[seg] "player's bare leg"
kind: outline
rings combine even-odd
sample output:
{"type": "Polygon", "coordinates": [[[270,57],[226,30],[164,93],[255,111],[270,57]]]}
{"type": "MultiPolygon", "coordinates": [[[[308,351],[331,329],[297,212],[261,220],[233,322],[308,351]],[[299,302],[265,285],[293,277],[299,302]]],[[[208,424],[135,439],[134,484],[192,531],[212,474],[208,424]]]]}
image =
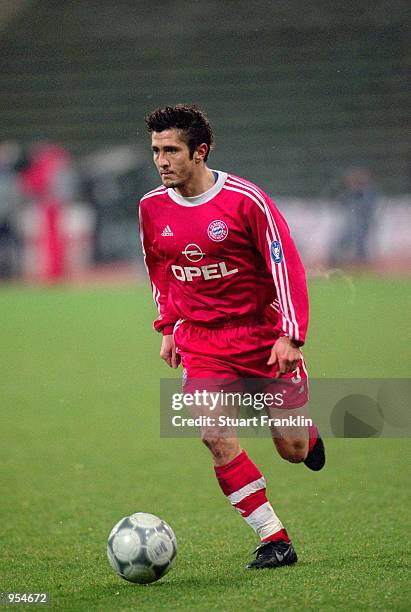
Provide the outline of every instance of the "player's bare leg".
{"type": "Polygon", "coordinates": [[[196,417],[200,416],[204,418],[210,417],[210,422],[201,428],[201,438],[206,447],[210,450],[213,460],[215,466],[223,466],[230,462],[241,453],[241,450],[237,436],[237,431],[236,427],[230,424],[219,424],[219,417],[222,416],[232,418],[236,418],[239,412],[238,405],[223,407],[217,405],[211,412],[208,405],[205,406],[193,406],[190,410],[192,416],[196,417]]]}
{"type": "MultiPolygon", "coordinates": [[[[322,440],[315,425],[307,427],[271,427],[272,438],[278,452],[281,457],[293,463],[299,463],[304,462],[307,467],[314,471],[318,471],[324,467],[325,463],[325,454],[324,445],[322,440]]],[[[287,412],[297,417],[297,413],[307,418],[307,412],[306,407],[296,409],[287,412]]]]}
{"type": "Polygon", "coordinates": [[[309,450],[308,437],[302,437],[298,438],[294,437],[289,438],[281,437],[274,437],[273,440],[279,455],[284,459],[292,463],[302,463],[306,458],[309,450]]]}
{"type": "Polygon", "coordinates": [[[213,460],[215,466],[223,466],[230,462],[234,459],[242,452],[237,438],[207,437],[201,439],[203,442],[211,452],[213,460]]]}
{"type": "Polygon", "coordinates": [[[293,463],[299,463],[304,462],[307,467],[314,471],[319,471],[325,466],[325,455],[324,444],[318,432],[315,436],[311,435],[304,438],[282,438],[274,437],[273,440],[279,454],[283,458],[293,463]]]}
{"type": "Polygon", "coordinates": [[[253,569],[260,569],[278,567],[291,564],[297,562],[297,556],[292,546],[286,530],[274,511],[266,495],[266,482],[261,472],[242,449],[236,436],[236,429],[232,427],[215,428],[210,427],[202,429],[202,441],[210,451],[212,455],[216,477],[223,492],[231,503],[260,537],[261,543],[256,551],[257,557],[247,567],[253,569]]]}

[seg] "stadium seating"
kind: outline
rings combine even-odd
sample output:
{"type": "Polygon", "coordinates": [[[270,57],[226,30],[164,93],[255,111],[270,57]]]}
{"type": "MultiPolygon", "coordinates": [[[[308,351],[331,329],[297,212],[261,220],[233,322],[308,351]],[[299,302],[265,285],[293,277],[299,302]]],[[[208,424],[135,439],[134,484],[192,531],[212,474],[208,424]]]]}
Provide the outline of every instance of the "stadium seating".
{"type": "Polygon", "coordinates": [[[397,2],[392,11],[383,11],[384,2],[362,2],[360,8],[348,10],[346,2],[318,2],[316,12],[308,15],[303,0],[260,2],[256,11],[250,3],[209,1],[206,8],[202,2],[172,1],[137,3],[132,0],[108,1],[45,0],[28,4],[0,38],[0,95],[1,101],[0,130],[4,137],[25,141],[42,132],[66,144],[75,153],[85,153],[104,145],[145,139],[143,115],[157,105],[184,101],[195,102],[207,109],[218,136],[213,164],[262,183],[273,194],[318,196],[351,163],[370,166],[386,194],[409,192],[407,133],[405,129],[407,110],[407,60],[406,33],[401,14],[407,3],[397,2]]]}

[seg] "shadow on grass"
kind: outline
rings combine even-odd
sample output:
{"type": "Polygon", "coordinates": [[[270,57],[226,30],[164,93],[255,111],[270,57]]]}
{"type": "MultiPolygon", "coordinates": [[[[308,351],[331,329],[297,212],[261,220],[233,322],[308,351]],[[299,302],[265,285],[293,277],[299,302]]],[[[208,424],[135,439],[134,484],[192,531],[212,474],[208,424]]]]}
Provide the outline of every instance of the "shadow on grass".
{"type": "MultiPolygon", "coordinates": [[[[105,593],[114,595],[119,591],[125,593],[130,587],[134,593],[135,590],[147,592],[152,589],[159,590],[163,593],[184,589],[210,589],[210,584],[218,588],[238,589],[248,583],[253,582],[256,577],[268,576],[275,572],[279,572],[283,575],[289,572],[295,572],[298,568],[298,566],[283,567],[270,570],[249,570],[244,567],[239,568],[235,568],[231,566],[232,573],[216,574],[215,570],[206,571],[196,576],[179,576],[177,572],[173,577],[161,579],[158,581],[143,585],[121,582],[117,585],[107,584],[104,588],[105,593]]],[[[308,566],[311,564],[301,562],[300,566],[308,566]]]]}

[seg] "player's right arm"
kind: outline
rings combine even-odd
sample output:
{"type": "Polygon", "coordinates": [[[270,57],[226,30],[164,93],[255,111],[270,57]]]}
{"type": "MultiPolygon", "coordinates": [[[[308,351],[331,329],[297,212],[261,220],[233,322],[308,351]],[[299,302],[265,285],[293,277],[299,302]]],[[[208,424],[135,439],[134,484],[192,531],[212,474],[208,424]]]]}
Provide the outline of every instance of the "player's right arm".
{"type": "Polygon", "coordinates": [[[166,265],[160,254],[155,251],[153,237],[149,218],[144,213],[144,209],[140,205],[139,216],[140,235],[145,265],[149,276],[153,298],[158,311],[158,315],[153,324],[154,329],[163,334],[163,338],[160,353],[161,358],[165,360],[170,367],[177,367],[179,362],[179,357],[176,353],[174,344],[173,333],[174,326],[178,318],[175,314],[171,312],[168,303],[168,285],[166,265]]]}

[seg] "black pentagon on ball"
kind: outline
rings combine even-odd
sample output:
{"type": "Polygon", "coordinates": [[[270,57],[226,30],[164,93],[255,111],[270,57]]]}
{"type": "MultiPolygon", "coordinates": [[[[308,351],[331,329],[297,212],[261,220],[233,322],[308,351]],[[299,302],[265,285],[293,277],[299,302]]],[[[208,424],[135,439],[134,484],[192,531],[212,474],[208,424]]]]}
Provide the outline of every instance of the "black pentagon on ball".
{"type": "Polygon", "coordinates": [[[156,532],[156,528],[152,527],[143,527],[135,524],[134,529],[139,533],[141,541],[144,543],[152,534],[156,532]]]}
{"type": "Polygon", "coordinates": [[[158,532],[161,532],[166,534],[170,539],[174,541],[174,535],[168,525],[166,524],[162,521],[160,526],[156,528],[158,532]]]}
{"type": "Polygon", "coordinates": [[[125,517],[119,521],[118,522],[112,529],[109,536],[109,540],[113,540],[112,539],[118,532],[119,531],[124,528],[131,527],[131,525],[128,517],[125,517]]]}
{"type": "Polygon", "coordinates": [[[119,525],[117,531],[118,531],[121,529],[130,528],[128,529],[133,529],[134,525],[133,524],[129,519],[129,517],[125,517],[119,525]]]}
{"type": "Polygon", "coordinates": [[[123,573],[124,569],[130,565],[131,564],[127,561],[122,561],[117,558],[116,559],[116,564],[118,565],[120,573],[123,573]]]}
{"type": "Polygon", "coordinates": [[[154,571],[157,579],[161,578],[167,571],[169,567],[170,563],[171,562],[169,562],[164,565],[158,566],[160,565],[154,565],[153,568],[154,571]]]}
{"type": "Polygon", "coordinates": [[[147,556],[146,548],[143,543],[138,555],[134,560],[133,558],[133,563],[139,563],[145,565],[150,565],[150,561],[147,556]]]}

